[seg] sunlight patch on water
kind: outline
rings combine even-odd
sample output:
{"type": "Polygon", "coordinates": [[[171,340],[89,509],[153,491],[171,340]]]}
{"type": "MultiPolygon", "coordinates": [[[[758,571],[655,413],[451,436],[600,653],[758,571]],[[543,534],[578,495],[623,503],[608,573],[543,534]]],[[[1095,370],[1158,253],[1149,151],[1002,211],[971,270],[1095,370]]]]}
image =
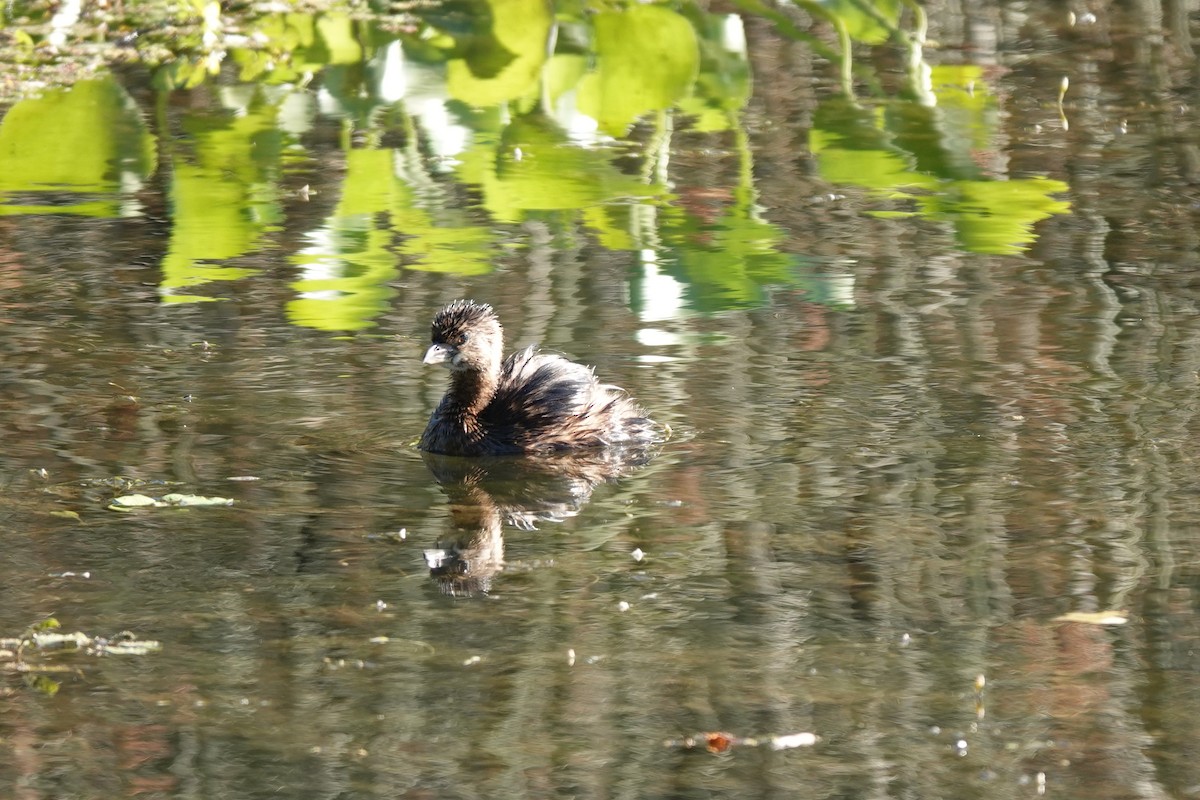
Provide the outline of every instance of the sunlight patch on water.
{"type": "Polygon", "coordinates": [[[643,269],[644,290],[638,310],[638,317],[645,322],[651,322],[679,318],[684,307],[683,290],[682,285],[672,277],[661,272],[657,260],[657,252],[648,248],[641,251],[641,258],[643,269]]]}

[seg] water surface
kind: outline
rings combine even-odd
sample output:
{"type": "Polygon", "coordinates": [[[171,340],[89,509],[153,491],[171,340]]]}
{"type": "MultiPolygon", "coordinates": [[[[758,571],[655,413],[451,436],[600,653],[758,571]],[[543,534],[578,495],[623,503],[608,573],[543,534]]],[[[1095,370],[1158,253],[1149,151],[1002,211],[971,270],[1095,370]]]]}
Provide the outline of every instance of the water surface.
{"type": "Polygon", "coordinates": [[[477,28],[474,57],[420,32],[468,33],[436,14],[397,28],[332,12],[253,17],[263,40],[216,39],[163,68],[136,62],[11,103],[0,120],[0,409],[1,636],[15,636],[45,617],[97,637],[127,631],[162,648],[144,655],[24,654],[0,693],[0,792],[16,797],[1030,797],[1182,797],[1196,793],[1198,466],[1197,135],[1192,23],[1182,7],[1160,17],[1136,8],[1084,12],[1021,4],[931,5],[924,47],[911,9],[897,14],[890,39],[856,23],[849,97],[828,21],[650,6],[548,20],[534,10],[477,28]],[[449,462],[423,458],[413,445],[444,388],[445,373],[420,364],[433,312],[459,296],[493,303],[513,348],[536,342],[595,366],[675,431],[653,461],[618,468],[597,460],[449,462]],[[173,492],[230,499],[228,507],[109,509],[116,496],[173,492]],[[662,69],[633,95],[638,32],[653,21],[662,69]],[[773,737],[815,734],[815,745],[773,748],[773,737]]]}

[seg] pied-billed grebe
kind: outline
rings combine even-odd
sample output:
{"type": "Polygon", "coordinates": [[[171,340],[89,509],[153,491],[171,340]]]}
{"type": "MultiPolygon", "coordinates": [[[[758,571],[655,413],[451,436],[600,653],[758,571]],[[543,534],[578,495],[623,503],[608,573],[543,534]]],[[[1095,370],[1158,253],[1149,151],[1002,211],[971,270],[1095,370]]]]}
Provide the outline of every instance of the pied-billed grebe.
{"type": "Polygon", "coordinates": [[[647,446],[662,439],[662,429],[647,417],[644,411],[617,387],[600,383],[590,368],[530,347],[502,360],[503,334],[500,323],[491,306],[461,299],[439,310],[432,323],[432,343],[423,360],[427,364],[445,363],[451,374],[449,389],[431,417],[418,446],[423,450],[442,454],[472,456],[554,452],[583,448],[647,446]]]}

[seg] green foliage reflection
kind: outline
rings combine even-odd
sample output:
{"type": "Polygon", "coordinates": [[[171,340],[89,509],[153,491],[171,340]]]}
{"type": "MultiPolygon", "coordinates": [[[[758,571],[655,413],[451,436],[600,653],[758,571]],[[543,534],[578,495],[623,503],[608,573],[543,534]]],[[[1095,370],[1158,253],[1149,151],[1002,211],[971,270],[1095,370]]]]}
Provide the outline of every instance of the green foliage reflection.
{"type": "Polygon", "coordinates": [[[613,164],[611,152],[570,146],[567,136],[553,121],[539,114],[530,114],[514,121],[496,135],[480,134],[462,156],[458,174],[464,182],[478,185],[483,189],[484,205],[497,220],[519,223],[529,211],[575,211],[635,198],[648,198],[661,194],[663,190],[622,174],[613,164]]]}
{"type": "Polygon", "coordinates": [[[782,231],[759,217],[752,175],[752,159],[747,138],[742,135],[739,139],[740,166],[739,181],[729,204],[708,220],[703,210],[685,214],[687,200],[664,210],[663,241],[670,245],[672,258],[666,271],[687,286],[690,304],[699,310],[710,311],[758,305],[765,299],[765,286],[793,284],[796,278],[791,257],[779,251],[776,246],[782,240],[782,231]]]}
{"type": "MultiPolygon", "coordinates": [[[[1000,113],[980,67],[927,67],[923,55],[924,13],[913,0],[797,0],[796,5],[824,27],[812,27],[794,7],[735,0],[741,14],[713,13],[697,2],[451,0],[400,19],[336,2],[311,15],[288,7],[237,19],[213,0],[186,0],[153,18],[172,28],[170,40],[138,40],[139,53],[156,66],[157,114],[139,108],[111,77],[17,104],[0,125],[1,184],[6,214],[55,212],[107,216],[130,212],[124,187],[140,184],[160,163],[172,217],[169,247],[162,263],[161,295],[170,303],[205,299],[210,288],[256,274],[251,260],[286,222],[295,196],[279,189],[289,164],[310,159],[305,136],[322,116],[339,118],[341,143],[318,157],[346,162],[337,182],[320,188],[330,203],[298,237],[305,243],[286,255],[297,271],[287,312],[294,323],[329,330],[363,330],[387,307],[400,268],[471,275],[487,272],[503,226],[546,217],[584,226],[607,248],[650,253],[696,308],[711,310],[757,304],[773,284],[796,285],[796,257],[782,252],[786,233],[771,223],[756,190],[754,156],[742,115],[753,87],[743,17],[758,16],[836,65],[841,92],[816,106],[808,142],[822,178],[833,184],[858,186],[900,208],[879,213],[922,215],[952,227],[962,248],[987,253],[1017,253],[1033,241],[1032,223],[1069,208],[1050,196],[1066,186],[1044,179],[1012,179],[995,153],[1000,113]],[[690,137],[705,135],[737,159],[736,178],[714,169],[711,186],[674,172],[671,159],[681,129],[690,137]],[[905,81],[899,97],[887,97],[862,50],[883,45],[900,51],[905,81]],[[204,111],[177,113],[176,99],[194,91],[204,111]],[[480,206],[463,210],[447,200],[465,187],[480,206]],[[40,193],[62,189],[86,196],[66,202],[40,193]],[[157,141],[142,119],[155,119],[157,141]]],[[[24,32],[35,51],[42,43],[38,28],[24,32]]]]}
{"type": "Polygon", "coordinates": [[[330,331],[358,330],[371,326],[375,317],[386,309],[388,300],[394,293],[389,284],[398,276],[397,254],[410,259],[410,268],[433,271],[486,272],[490,267],[491,236],[485,228],[458,223],[447,215],[436,215],[419,206],[410,181],[405,179],[402,153],[388,149],[353,149],[346,154],[347,172],[338,206],[321,228],[309,234],[311,244],[292,259],[304,276],[292,285],[299,297],[287,304],[288,317],[298,324],[330,331]]]}
{"type": "Polygon", "coordinates": [[[636,5],[623,11],[598,13],[593,20],[596,68],[585,75],[578,88],[580,110],[599,122],[601,129],[611,136],[623,136],[635,120],[648,113],[668,110],[689,93],[696,78],[699,54],[695,31],[683,16],[661,6],[636,5]]]}
{"type": "Polygon", "coordinates": [[[485,17],[491,20],[490,36],[481,36],[473,30],[466,41],[455,40],[454,51],[462,54],[448,61],[446,79],[448,95],[473,107],[488,108],[525,98],[524,108],[528,108],[535,98],[542,69],[547,57],[547,43],[552,23],[550,8],[544,0],[487,0],[485,17]]]}
{"type": "Polygon", "coordinates": [[[1069,202],[1052,199],[1051,195],[1067,191],[1067,184],[1046,178],[1010,179],[987,168],[988,151],[998,134],[999,116],[980,69],[976,67],[935,68],[931,74],[932,104],[920,99],[895,100],[874,113],[843,97],[824,102],[816,113],[809,141],[823,177],[831,182],[864,187],[880,198],[912,201],[918,214],[950,223],[962,248],[979,253],[1016,254],[1034,241],[1033,223],[1070,210],[1069,202]]]}
{"type": "Polygon", "coordinates": [[[121,215],[120,187],[133,181],[140,183],[154,171],[155,145],[130,97],[110,78],[81,82],[68,89],[50,91],[43,96],[22,101],[9,110],[0,125],[0,215],[51,213],[109,217],[121,215]],[[63,203],[62,193],[96,199],[72,199],[63,203]],[[36,203],[40,198],[56,202],[36,203]]]}
{"type": "Polygon", "coordinates": [[[223,263],[247,254],[256,248],[264,232],[282,218],[273,183],[280,156],[281,135],[275,123],[276,108],[260,102],[230,118],[191,117],[185,122],[192,144],[189,152],[173,151],[170,190],[173,222],[168,250],[162,264],[161,294],[169,303],[205,299],[179,290],[215,281],[235,280],[251,274],[255,271],[223,263]]]}

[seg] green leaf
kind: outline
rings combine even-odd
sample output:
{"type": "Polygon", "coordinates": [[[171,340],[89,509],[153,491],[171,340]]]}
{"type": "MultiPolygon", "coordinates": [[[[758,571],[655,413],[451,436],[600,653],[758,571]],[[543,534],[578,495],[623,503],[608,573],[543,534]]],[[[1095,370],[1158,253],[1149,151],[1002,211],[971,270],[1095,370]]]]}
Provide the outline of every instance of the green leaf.
{"type": "Polygon", "coordinates": [[[54,680],[43,674],[27,675],[26,680],[29,686],[35,691],[48,697],[52,697],[57,694],[61,686],[60,682],[54,680]]]}

